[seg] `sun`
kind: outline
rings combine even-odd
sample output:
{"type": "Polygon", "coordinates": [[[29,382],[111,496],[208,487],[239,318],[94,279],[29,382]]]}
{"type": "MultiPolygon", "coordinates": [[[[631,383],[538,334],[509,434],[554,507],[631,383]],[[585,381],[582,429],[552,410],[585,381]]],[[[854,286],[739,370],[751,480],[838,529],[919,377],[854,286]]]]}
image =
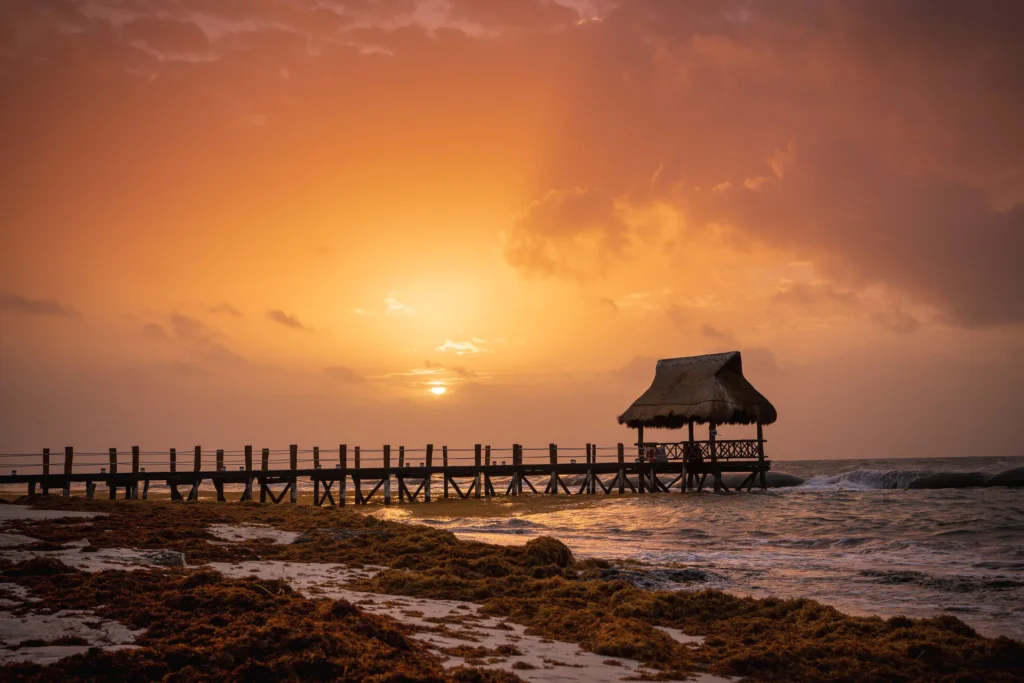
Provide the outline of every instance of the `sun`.
{"type": "Polygon", "coordinates": [[[438,385],[439,386],[434,386],[430,388],[430,392],[435,395],[440,396],[445,394],[447,390],[446,386],[438,385]]]}

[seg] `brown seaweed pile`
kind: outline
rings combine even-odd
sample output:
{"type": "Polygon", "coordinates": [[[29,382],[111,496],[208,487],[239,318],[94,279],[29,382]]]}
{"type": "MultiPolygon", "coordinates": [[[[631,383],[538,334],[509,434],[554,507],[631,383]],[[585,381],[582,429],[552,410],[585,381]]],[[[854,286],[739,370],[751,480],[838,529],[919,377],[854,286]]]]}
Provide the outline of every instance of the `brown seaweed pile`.
{"type": "Polygon", "coordinates": [[[439,659],[407,636],[401,624],[387,618],[366,613],[345,601],[307,599],[294,592],[285,582],[251,579],[233,580],[211,571],[168,570],[86,573],[72,569],[52,558],[37,558],[4,568],[3,579],[24,585],[49,609],[91,610],[98,615],[145,631],[137,640],[138,649],[112,651],[92,650],[45,667],[33,664],[10,664],[0,669],[0,679],[7,681],[80,680],[248,681],[306,680],[323,681],[469,681],[501,683],[518,680],[513,675],[472,669],[443,671],[439,659]]]}
{"type": "Polygon", "coordinates": [[[386,522],[349,510],[303,506],[218,505],[123,501],[116,502],[49,499],[44,506],[107,512],[84,527],[79,519],[24,522],[15,530],[54,544],[87,536],[93,545],[173,549],[185,552],[189,561],[265,559],[387,566],[389,570],[350,586],[358,590],[426,598],[466,600],[482,604],[483,611],[528,626],[528,633],[576,643],[597,654],[637,659],[665,673],[678,676],[697,670],[767,681],[957,681],[1024,681],[1024,644],[1005,638],[983,638],[955,617],[943,616],[927,619],[851,617],[814,601],[741,598],[718,591],[658,592],[643,590],[615,578],[607,562],[574,559],[568,548],[553,538],[539,538],[517,548],[462,541],[450,533],[424,526],[386,522]],[[214,523],[259,523],[304,533],[294,544],[280,545],[264,541],[212,546],[206,525],[214,523]],[[655,626],[675,628],[706,639],[699,648],[679,643],[655,626]]]}

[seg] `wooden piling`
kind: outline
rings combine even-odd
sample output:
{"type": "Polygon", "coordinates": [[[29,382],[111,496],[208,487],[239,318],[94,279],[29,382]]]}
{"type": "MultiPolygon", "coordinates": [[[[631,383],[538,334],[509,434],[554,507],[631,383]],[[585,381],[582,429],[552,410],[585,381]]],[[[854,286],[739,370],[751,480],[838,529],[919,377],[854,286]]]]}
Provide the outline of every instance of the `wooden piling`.
{"type": "Polygon", "coordinates": [[[261,452],[261,470],[264,474],[264,476],[260,478],[260,503],[265,503],[267,495],[266,473],[269,469],[269,462],[270,448],[263,448],[261,452]]]}
{"type": "Polygon", "coordinates": [[[444,491],[443,495],[446,500],[449,496],[449,487],[448,464],[448,448],[445,444],[442,448],[443,487],[444,491]]]}
{"type": "Polygon", "coordinates": [[[41,483],[42,495],[49,495],[49,489],[48,484],[45,478],[49,476],[50,472],[50,448],[44,448],[42,452],[42,474],[44,478],[41,483]]]}
{"type": "Polygon", "coordinates": [[[338,505],[344,507],[346,503],[347,459],[347,444],[341,444],[339,447],[339,461],[340,467],[339,494],[338,505]]]}
{"type": "Polygon", "coordinates": [[[313,446],[313,465],[314,473],[312,478],[314,485],[314,505],[318,506],[321,504],[320,495],[320,481],[315,470],[320,469],[319,446],[313,446]]]}
{"type": "Polygon", "coordinates": [[[295,443],[289,446],[290,452],[290,464],[291,476],[289,481],[290,493],[290,503],[295,504],[297,503],[297,480],[296,473],[298,466],[298,447],[295,443]]]}
{"type": "Polygon", "coordinates": [[[108,462],[109,472],[108,476],[109,498],[112,500],[116,499],[116,495],[115,476],[117,472],[117,452],[115,448],[110,448],[108,452],[108,462]]]}
{"type": "Polygon", "coordinates": [[[480,489],[481,485],[481,474],[482,444],[474,444],[474,459],[475,471],[473,489],[474,487],[474,498],[481,498],[481,493],[480,489]]]}
{"type": "Polygon", "coordinates": [[[363,504],[364,502],[362,495],[360,468],[360,456],[361,446],[355,446],[354,451],[354,466],[355,470],[353,474],[353,484],[355,504],[363,504]]]}
{"type": "Polygon", "coordinates": [[[201,482],[201,463],[202,451],[201,446],[195,446],[194,451],[194,480],[187,499],[190,501],[198,500],[198,493],[201,482]]]}
{"type": "Polygon", "coordinates": [[[549,488],[549,493],[552,495],[557,495],[558,491],[557,457],[557,448],[556,444],[552,443],[549,446],[549,462],[551,469],[549,488]]]}
{"type": "MultiPolygon", "coordinates": [[[[216,500],[219,502],[225,502],[226,500],[224,493],[224,483],[219,477],[215,476],[213,480],[216,493],[216,500]]],[[[218,473],[225,471],[224,460],[224,449],[216,449],[216,460],[215,471],[218,473]]]]}
{"type": "Polygon", "coordinates": [[[253,479],[252,474],[253,464],[252,460],[253,448],[250,444],[244,447],[244,468],[246,476],[245,481],[245,488],[242,496],[239,502],[251,502],[253,499],[252,489],[253,479]]]}
{"type": "Polygon", "coordinates": [[[491,447],[489,444],[484,447],[485,462],[485,466],[491,466],[491,447]]]}
{"type": "Polygon", "coordinates": [[[403,469],[405,466],[405,450],[404,446],[399,446],[398,472],[396,474],[396,482],[398,490],[399,503],[403,503],[405,499],[405,490],[403,469]]]}
{"type": "Polygon", "coordinates": [[[433,444],[427,444],[426,446],[425,463],[428,471],[427,472],[424,484],[424,502],[429,503],[431,502],[431,492],[432,474],[430,471],[433,465],[433,444]]]}
{"type": "Polygon", "coordinates": [[[625,452],[624,443],[617,443],[617,456],[619,467],[617,479],[618,483],[618,493],[623,496],[625,492],[625,479],[626,481],[624,458],[625,452]]]}
{"type": "Polygon", "coordinates": [[[514,468],[511,478],[510,489],[510,494],[513,496],[518,496],[520,483],[519,482],[519,472],[517,467],[519,464],[518,460],[519,454],[519,444],[512,444],[512,464],[514,468]]]}
{"type": "Polygon", "coordinates": [[[169,470],[172,474],[176,473],[176,448],[171,448],[169,452],[169,470]]]}
{"type": "Polygon", "coordinates": [[[383,449],[384,473],[384,495],[385,505],[391,505],[391,474],[390,470],[391,464],[391,458],[390,445],[384,445],[383,449]]]}
{"type": "Polygon", "coordinates": [[[74,449],[70,445],[65,448],[64,474],[65,480],[64,479],[63,495],[65,497],[70,497],[70,488],[71,484],[70,479],[73,469],[73,463],[74,449]]]}
{"type": "Polygon", "coordinates": [[[132,481],[130,485],[130,498],[134,499],[138,499],[138,487],[140,463],[140,446],[132,446],[132,481]]]}

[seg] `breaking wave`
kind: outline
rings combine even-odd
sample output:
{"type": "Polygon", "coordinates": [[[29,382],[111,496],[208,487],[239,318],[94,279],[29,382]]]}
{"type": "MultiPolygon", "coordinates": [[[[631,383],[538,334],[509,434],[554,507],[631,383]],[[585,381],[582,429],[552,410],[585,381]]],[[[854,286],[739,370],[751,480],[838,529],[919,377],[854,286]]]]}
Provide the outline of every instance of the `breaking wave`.
{"type": "Polygon", "coordinates": [[[948,489],[993,486],[1024,486],[1024,468],[1015,468],[994,475],[978,471],[973,472],[918,469],[859,469],[832,476],[818,476],[807,481],[807,486],[813,488],[835,487],[853,489],[948,489]]]}

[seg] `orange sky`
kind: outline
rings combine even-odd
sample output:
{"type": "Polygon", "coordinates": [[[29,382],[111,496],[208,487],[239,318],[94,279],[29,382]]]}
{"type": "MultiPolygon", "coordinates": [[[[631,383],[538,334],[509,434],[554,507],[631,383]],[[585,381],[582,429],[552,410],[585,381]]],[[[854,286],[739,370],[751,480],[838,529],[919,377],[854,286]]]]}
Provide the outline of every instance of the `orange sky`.
{"type": "Polygon", "coordinates": [[[1024,375],[1024,157],[1022,9],[1003,2],[670,0],[336,0],[330,1],[12,0],[0,12],[0,391],[0,451],[142,445],[147,448],[362,444],[630,442],[614,419],[648,385],[656,358],[741,349],[749,379],[776,404],[781,419],[766,432],[772,458],[1020,455],[1024,428],[1018,403],[1024,375]]]}

